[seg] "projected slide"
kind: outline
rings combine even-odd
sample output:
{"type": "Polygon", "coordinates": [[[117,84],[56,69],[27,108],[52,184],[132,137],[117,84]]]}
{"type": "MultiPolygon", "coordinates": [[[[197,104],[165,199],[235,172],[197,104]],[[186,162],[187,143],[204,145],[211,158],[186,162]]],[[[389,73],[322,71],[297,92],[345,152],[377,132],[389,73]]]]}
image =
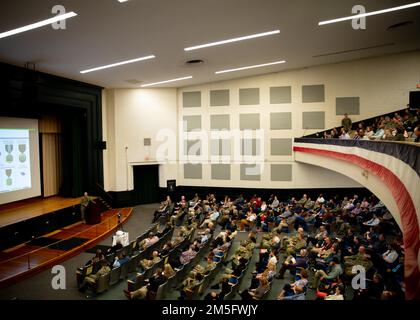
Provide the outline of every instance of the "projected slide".
{"type": "Polygon", "coordinates": [[[30,147],[29,129],[4,129],[0,128],[0,193],[27,189],[31,188],[31,180],[30,147]]]}

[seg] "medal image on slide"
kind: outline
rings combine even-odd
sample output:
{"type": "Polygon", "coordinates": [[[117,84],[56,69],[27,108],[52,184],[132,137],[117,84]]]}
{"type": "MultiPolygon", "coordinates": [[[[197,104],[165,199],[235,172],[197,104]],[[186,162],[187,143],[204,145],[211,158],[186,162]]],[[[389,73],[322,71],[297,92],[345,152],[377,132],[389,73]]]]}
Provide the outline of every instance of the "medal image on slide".
{"type": "Polygon", "coordinates": [[[12,154],[13,148],[13,144],[5,144],[5,150],[7,154],[6,157],[6,162],[11,163],[12,163],[14,159],[12,154]]]}
{"type": "Polygon", "coordinates": [[[19,157],[19,161],[22,163],[26,162],[27,157],[25,153],[26,149],[26,144],[20,144],[19,143],[18,148],[20,152],[19,157]]]}
{"type": "Polygon", "coordinates": [[[6,168],[5,173],[7,177],[6,180],[6,184],[7,186],[11,186],[13,182],[12,178],[11,177],[12,173],[12,169],[7,169],[6,168]]]}

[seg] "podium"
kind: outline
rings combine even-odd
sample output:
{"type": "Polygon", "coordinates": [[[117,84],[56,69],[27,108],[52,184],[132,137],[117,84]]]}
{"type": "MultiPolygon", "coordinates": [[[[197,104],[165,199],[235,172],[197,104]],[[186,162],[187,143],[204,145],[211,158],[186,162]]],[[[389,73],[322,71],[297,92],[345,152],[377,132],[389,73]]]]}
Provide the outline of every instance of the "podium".
{"type": "Polygon", "coordinates": [[[86,223],[90,225],[92,225],[97,224],[101,222],[101,214],[103,211],[102,205],[97,202],[100,202],[98,198],[95,202],[96,203],[90,202],[86,208],[86,223]]]}

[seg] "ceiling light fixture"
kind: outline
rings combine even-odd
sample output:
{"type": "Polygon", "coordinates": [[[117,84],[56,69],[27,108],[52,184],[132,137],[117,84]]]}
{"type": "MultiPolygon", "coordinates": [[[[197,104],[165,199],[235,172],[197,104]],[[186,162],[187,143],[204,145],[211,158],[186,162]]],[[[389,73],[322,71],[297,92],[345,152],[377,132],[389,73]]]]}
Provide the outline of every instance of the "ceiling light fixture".
{"type": "Polygon", "coordinates": [[[38,28],[63,20],[76,16],[77,16],[77,13],[73,12],[68,12],[68,13],[60,15],[44,20],[15,29],[1,33],[0,34],[0,39],[24,32],[34,29],[38,28]]]}
{"type": "Polygon", "coordinates": [[[390,12],[406,9],[418,6],[420,6],[420,2],[419,2],[414,3],[390,8],[366,13],[345,17],[319,22],[318,25],[323,25],[335,23],[350,20],[357,19],[370,16],[377,15],[390,12]]]}
{"type": "Polygon", "coordinates": [[[224,44],[229,43],[245,40],[261,37],[272,35],[280,33],[280,30],[274,30],[272,31],[244,36],[236,38],[209,43],[195,46],[186,48],[183,49],[186,51],[190,51],[199,49],[207,47],[215,46],[224,44]]]}
{"type": "Polygon", "coordinates": [[[141,85],[141,87],[147,87],[156,85],[161,84],[173,82],[178,81],[189,79],[190,79],[194,78],[191,76],[187,76],[185,77],[184,77],[168,80],[152,83],[141,85]]]}
{"type": "Polygon", "coordinates": [[[118,66],[122,65],[136,62],[141,61],[147,60],[155,58],[155,56],[154,55],[150,55],[148,56],[142,57],[124,61],[111,64],[94,68],[81,71],[79,72],[83,74],[104,69],[118,66]]]}
{"type": "Polygon", "coordinates": [[[262,67],[273,65],[286,63],[285,62],[287,61],[281,60],[283,61],[279,61],[268,63],[262,64],[249,66],[232,69],[224,70],[220,71],[216,71],[215,74],[219,74],[231,72],[243,70],[262,67]]]}

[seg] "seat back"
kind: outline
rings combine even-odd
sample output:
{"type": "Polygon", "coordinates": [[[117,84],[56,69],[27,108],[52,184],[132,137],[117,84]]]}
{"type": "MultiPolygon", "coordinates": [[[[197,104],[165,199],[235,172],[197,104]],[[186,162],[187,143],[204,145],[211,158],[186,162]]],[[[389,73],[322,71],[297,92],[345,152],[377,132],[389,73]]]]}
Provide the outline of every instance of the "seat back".
{"type": "Polygon", "coordinates": [[[158,288],[155,298],[155,300],[163,300],[164,296],[164,292],[167,290],[168,286],[168,281],[163,284],[161,284],[158,288]]]}
{"type": "Polygon", "coordinates": [[[129,261],[125,263],[120,267],[121,269],[120,275],[120,279],[122,279],[123,280],[127,278],[129,266],[131,259],[129,261]]]}
{"type": "Polygon", "coordinates": [[[108,290],[109,286],[110,276],[110,272],[104,275],[101,275],[97,281],[96,286],[95,293],[98,294],[108,290]]]}
{"type": "Polygon", "coordinates": [[[223,298],[223,300],[232,300],[234,297],[236,293],[236,291],[235,293],[232,289],[230,292],[226,294],[223,298]]]}
{"type": "Polygon", "coordinates": [[[110,278],[109,285],[114,285],[119,282],[120,278],[121,271],[121,267],[116,267],[118,268],[113,268],[110,273],[110,278]]]}
{"type": "Polygon", "coordinates": [[[132,273],[137,271],[137,266],[139,262],[139,257],[141,256],[137,253],[138,254],[133,255],[128,263],[128,273],[132,273]]]}
{"type": "Polygon", "coordinates": [[[94,265],[90,264],[86,266],[85,266],[77,271],[76,274],[76,278],[78,286],[78,287],[82,284],[85,277],[91,274],[92,274],[93,270],[93,266],[94,265]]]}

